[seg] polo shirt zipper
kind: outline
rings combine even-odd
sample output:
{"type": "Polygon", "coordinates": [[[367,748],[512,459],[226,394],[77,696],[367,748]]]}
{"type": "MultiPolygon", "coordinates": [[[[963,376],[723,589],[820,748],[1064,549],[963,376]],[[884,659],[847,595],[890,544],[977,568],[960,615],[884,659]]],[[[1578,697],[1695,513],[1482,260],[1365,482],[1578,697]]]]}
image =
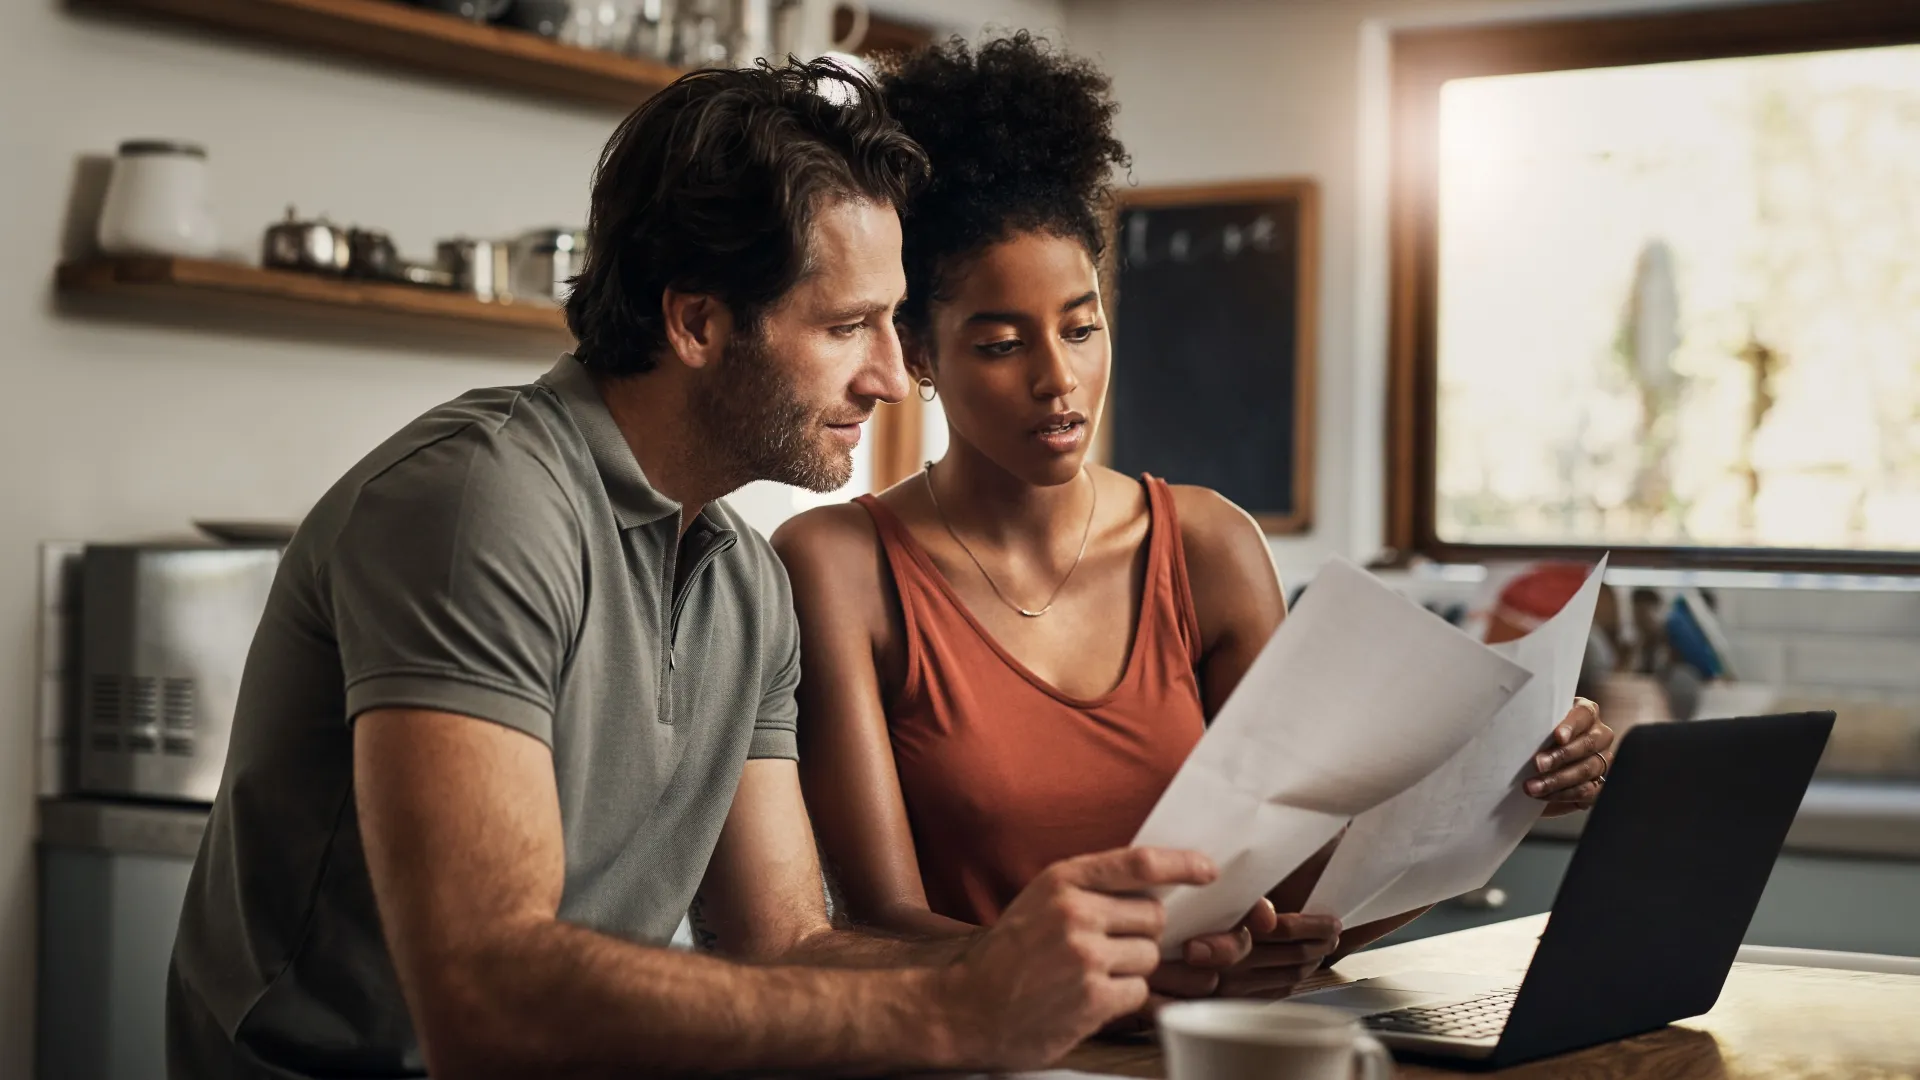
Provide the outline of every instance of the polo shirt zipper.
{"type": "MultiPolygon", "coordinates": [[[[664,680],[661,708],[662,722],[672,724],[672,694],[670,685],[672,673],[677,669],[677,637],[680,620],[692,591],[708,567],[718,556],[731,549],[738,539],[730,536],[715,543],[702,552],[679,589],[675,590],[672,602],[667,639],[668,679],[664,680]]],[[[667,562],[670,582],[674,573],[674,555],[670,554],[667,562]]]]}

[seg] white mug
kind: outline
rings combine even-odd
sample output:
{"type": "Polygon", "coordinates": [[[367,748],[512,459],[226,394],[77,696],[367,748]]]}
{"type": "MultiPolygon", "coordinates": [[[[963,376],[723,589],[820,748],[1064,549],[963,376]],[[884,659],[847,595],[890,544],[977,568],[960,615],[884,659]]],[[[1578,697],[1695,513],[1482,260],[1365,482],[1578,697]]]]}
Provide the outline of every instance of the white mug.
{"type": "Polygon", "coordinates": [[[1392,1057],[1381,1043],[1365,1033],[1351,1015],[1325,1006],[1280,1002],[1209,1000],[1173,1004],[1160,1009],[1157,1020],[1168,1080],[1387,1080],[1393,1073],[1392,1057]]]}
{"type": "Polygon", "coordinates": [[[830,53],[851,53],[858,48],[867,34],[871,14],[863,0],[775,0],[772,16],[772,55],[768,58],[776,64],[784,63],[790,54],[803,61],[810,61],[830,53]],[[835,37],[834,28],[836,14],[843,7],[852,14],[852,25],[845,37],[835,37]]]}

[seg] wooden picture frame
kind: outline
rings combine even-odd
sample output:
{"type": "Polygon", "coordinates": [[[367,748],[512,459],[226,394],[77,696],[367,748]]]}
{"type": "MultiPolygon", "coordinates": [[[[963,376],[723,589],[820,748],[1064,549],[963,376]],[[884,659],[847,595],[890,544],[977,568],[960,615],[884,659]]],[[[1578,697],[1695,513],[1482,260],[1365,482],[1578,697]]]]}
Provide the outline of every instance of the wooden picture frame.
{"type": "MultiPolygon", "coordinates": [[[[1125,189],[1114,192],[1114,241],[1109,248],[1111,265],[1107,276],[1116,355],[1115,384],[1127,376],[1119,367],[1120,343],[1127,331],[1127,297],[1124,285],[1125,237],[1119,225],[1130,211],[1221,207],[1272,202],[1294,208],[1293,296],[1282,300],[1290,303],[1294,334],[1290,345],[1291,373],[1282,380],[1290,381],[1291,415],[1290,507],[1280,508],[1247,507],[1269,535],[1306,534],[1312,527],[1316,450],[1316,380],[1319,303],[1318,272],[1320,260],[1320,194],[1317,182],[1303,177],[1205,184],[1125,189]]],[[[1113,390],[1109,388],[1109,419],[1101,433],[1101,456],[1113,460],[1113,390]]]]}

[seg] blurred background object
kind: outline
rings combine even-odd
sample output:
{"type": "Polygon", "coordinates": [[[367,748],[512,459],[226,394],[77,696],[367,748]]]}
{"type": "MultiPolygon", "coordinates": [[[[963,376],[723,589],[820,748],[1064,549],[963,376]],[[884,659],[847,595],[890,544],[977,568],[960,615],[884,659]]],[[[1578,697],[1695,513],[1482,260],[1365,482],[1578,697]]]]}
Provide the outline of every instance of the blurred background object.
{"type": "Polygon", "coordinates": [[[116,255],[177,255],[195,257],[211,255],[219,243],[211,210],[207,152],[198,144],[173,140],[139,139],[123,142],[118,147],[97,226],[97,241],[100,251],[116,255]]]}

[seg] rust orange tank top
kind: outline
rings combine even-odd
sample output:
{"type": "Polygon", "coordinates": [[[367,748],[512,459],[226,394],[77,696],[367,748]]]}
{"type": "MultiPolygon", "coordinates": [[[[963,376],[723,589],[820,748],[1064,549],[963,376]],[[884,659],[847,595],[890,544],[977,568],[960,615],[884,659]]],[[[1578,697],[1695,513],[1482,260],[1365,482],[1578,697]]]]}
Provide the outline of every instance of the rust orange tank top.
{"type": "Polygon", "coordinates": [[[1026,884],[1054,860],[1128,844],[1204,730],[1205,722],[1197,674],[1200,639],[1172,497],[1164,481],[1145,475],[1150,517],[1146,579],[1131,652],[1119,684],[1096,699],[1073,698],[1040,679],[1000,646],[973,616],[901,520],[871,495],[856,500],[873,516],[897,589],[904,619],[906,671],[898,693],[885,700],[891,742],[929,904],[936,913],[978,924],[991,924],[1026,884]]]}

